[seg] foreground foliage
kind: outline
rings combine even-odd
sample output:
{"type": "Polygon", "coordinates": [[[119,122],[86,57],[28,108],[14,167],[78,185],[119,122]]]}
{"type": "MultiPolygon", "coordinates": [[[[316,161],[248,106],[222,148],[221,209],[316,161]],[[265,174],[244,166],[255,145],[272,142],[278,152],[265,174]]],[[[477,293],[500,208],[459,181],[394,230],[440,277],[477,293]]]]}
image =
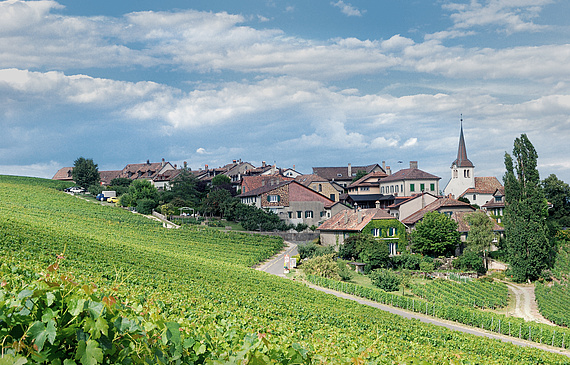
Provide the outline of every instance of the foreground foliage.
{"type": "Polygon", "coordinates": [[[366,363],[389,364],[425,361],[436,364],[486,363],[505,364],[538,363],[566,363],[566,357],[460,333],[410,320],[315,291],[298,282],[286,280],[253,270],[250,266],[271,256],[283,246],[281,239],[195,228],[168,230],[155,221],[114,207],[102,206],[53,190],[50,183],[0,176],[0,257],[11,262],[2,273],[0,282],[6,282],[2,302],[14,303],[18,309],[35,300],[43,310],[40,315],[33,306],[21,314],[20,330],[2,334],[4,362],[45,362],[30,352],[63,351],[72,363],[93,364],[103,363],[114,345],[119,354],[127,347],[125,327],[117,326],[119,316],[133,322],[148,334],[130,335],[128,357],[156,355],[150,363],[162,363],[158,348],[168,362],[176,363],[176,355],[184,363],[192,363],[193,356],[202,356],[196,363],[244,363],[238,356],[244,356],[245,363],[366,363]],[[52,302],[39,274],[55,262],[57,255],[61,256],[58,273],[75,273],[77,286],[62,284],[51,292],[56,299],[52,302]],[[78,300],[85,299],[84,305],[66,304],[56,298],[69,291],[78,300]],[[57,322],[65,313],[78,310],[78,321],[57,322]],[[108,327],[93,312],[88,308],[99,308],[108,327]],[[115,304],[108,307],[103,298],[116,298],[115,304]],[[24,338],[20,348],[19,343],[25,331],[35,339],[24,338]],[[32,273],[11,279],[25,269],[32,273]],[[97,291],[89,292],[89,284],[97,285],[97,291]],[[180,343],[177,337],[174,323],[179,325],[180,343]],[[112,344],[101,340],[105,334],[112,344]],[[44,337],[42,351],[37,346],[44,337]],[[59,313],[51,316],[47,308],[59,313]],[[74,328],[66,332],[68,322],[74,328]],[[201,345],[191,344],[191,338],[201,345]]]}

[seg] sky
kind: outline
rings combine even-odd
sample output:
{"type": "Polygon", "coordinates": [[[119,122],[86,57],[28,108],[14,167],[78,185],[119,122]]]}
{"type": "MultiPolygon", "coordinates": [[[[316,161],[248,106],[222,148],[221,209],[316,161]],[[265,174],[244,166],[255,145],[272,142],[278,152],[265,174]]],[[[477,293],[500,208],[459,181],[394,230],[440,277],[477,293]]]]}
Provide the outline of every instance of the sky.
{"type": "Polygon", "coordinates": [[[420,169],[441,177],[442,190],[450,177],[450,166],[457,154],[461,117],[469,159],[475,164],[475,176],[504,176],[504,152],[512,153],[514,139],[525,132],[537,151],[541,179],[553,174],[570,183],[570,0],[335,0],[151,1],[111,0],[0,1],[0,125],[3,136],[0,145],[0,173],[51,178],[60,167],[71,166],[78,157],[92,158],[101,170],[119,170],[129,163],[168,161],[181,167],[185,160],[191,169],[222,166],[237,158],[259,166],[263,162],[311,174],[312,167],[381,164],[384,160],[394,171],[408,167],[411,160],[418,161],[420,169]]]}

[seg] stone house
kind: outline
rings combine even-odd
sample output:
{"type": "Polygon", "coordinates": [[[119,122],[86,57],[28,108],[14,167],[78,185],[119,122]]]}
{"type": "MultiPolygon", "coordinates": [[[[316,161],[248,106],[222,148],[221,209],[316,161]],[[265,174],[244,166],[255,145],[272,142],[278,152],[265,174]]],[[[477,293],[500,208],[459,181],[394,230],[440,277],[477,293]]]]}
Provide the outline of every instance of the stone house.
{"type": "Polygon", "coordinates": [[[301,175],[296,177],[295,180],[299,183],[310,188],[315,191],[323,195],[333,201],[337,202],[340,200],[340,196],[343,192],[344,188],[335,182],[331,182],[326,179],[314,174],[308,175],[301,175]]]}
{"type": "Polygon", "coordinates": [[[400,170],[384,178],[379,181],[380,194],[392,194],[400,196],[411,196],[411,195],[423,192],[428,192],[434,195],[439,194],[439,181],[441,178],[426,172],[419,169],[417,161],[410,161],[410,168],[400,170]]]}

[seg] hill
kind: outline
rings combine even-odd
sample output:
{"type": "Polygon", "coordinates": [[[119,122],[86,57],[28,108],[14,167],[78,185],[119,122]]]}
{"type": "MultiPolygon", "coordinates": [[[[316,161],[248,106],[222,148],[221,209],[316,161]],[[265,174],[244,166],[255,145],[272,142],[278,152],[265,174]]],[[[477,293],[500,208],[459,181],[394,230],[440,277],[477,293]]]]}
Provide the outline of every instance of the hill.
{"type": "MultiPolygon", "coordinates": [[[[101,363],[104,357],[128,353],[129,345],[123,344],[126,320],[98,320],[100,314],[122,304],[118,311],[126,317],[136,312],[130,321],[149,324],[132,341],[148,336],[144,346],[156,346],[147,355],[156,362],[179,359],[185,363],[200,362],[225,363],[242,357],[251,363],[365,363],[410,363],[412,357],[432,363],[485,363],[508,364],[535,363],[568,363],[567,357],[464,334],[403,318],[315,291],[300,283],[279,278],[251,269],[252,265],[269,257],[283,246],[280,239],[237,233],[226,233],[198,227],[169,231],[154,221],[118,208],[98,205],[58,191],[51,181],[0,176],[0,255],[3,259],[0,320],[7,323],[11,318],[1,316],[10,309],[9,303],[18,303],[23,307],[17,314],[30,326],[0,334],[4,353],[35,349],[21,333],[29,333],[46,348],[64,335],[79,344],[66,343],[66,352],[82,363],[101,363]],[[35,295],[45,297],[49,289],[36,290],[38,279],[46,276],[57,270],[59,281],[97,284],[97,293],[92,285],[79,285],[75,295],[86,293],[87,299],[76,299],[69,312],[86,315],[81,328],[60,334],[67,322],[55,322],[56,315],[37,314],[25,303],[43,303],[35,295]],[[116,339],[109,336],[113,327],[119,335],[116,339]],[[78,300],[91,304],[79,308],[78,300]],[[40,316],[26,322],[25,316],[40,316]]],[[[56,301],[48,295],[45,303],[56,301]]]]}

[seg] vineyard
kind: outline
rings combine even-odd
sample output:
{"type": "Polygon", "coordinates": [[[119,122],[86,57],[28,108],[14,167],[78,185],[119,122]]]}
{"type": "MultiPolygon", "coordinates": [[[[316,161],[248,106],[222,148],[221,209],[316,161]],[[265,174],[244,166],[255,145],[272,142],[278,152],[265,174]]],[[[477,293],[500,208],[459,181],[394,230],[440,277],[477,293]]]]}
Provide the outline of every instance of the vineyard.
{"type": "Polygon", "coordinates": [[[414,294],[429,301],[453,305],[477,307],[483,309],[488,308],[493,309],[503,307],[507,305],[508,295],[508,288],[504,283],[494,282],[487,282],[478,280],[464,282],[466,283],[447,280],[437,279],[426,284],[416,284],[411,287],[414,294]]]}
{"type": "MultiPolygon", "coordinates": [[[[134,363],[291,363],[418,363],[419,359],[432,363],[476,364],[568,363],[567,357],[536,349],[520,347],[498,341],[465,334],[403,318],[315,291],[300,283],[271,276],[249,268],[283,248],[282,239],[238,233],[229,233],[191,226],[176,230],[163,229],[157,222],[115,207],[102,206],[56,191],[62,185],[51,181],[0,176],[0,255],[3,259],[0,271],[0,338],[2,357],[0,363],[20,361],[25,356],[29,363],[50,363],[57,353],[63,364],[134,363]]],[[[556,334],[551,342],[558,347],[563,336],[556,334]]],[[[433,311],[433,307],[419,304],[418,310],[433,311]]],[[[543,342],[550,342],[549,334],[544,332],[543,342]]],[[[533,326],[531,337],[534,341],[537,335],[533,326]]]]}

